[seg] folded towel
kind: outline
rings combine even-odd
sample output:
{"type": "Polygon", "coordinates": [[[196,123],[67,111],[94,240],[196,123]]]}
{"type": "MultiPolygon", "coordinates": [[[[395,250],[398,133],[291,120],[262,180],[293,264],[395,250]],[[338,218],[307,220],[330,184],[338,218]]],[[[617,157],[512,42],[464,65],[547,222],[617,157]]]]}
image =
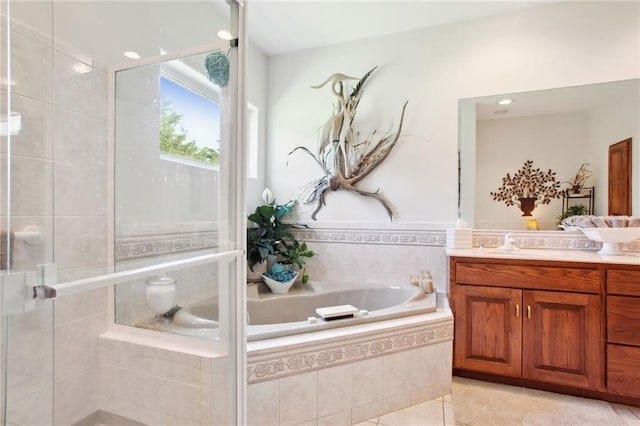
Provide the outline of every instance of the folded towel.
{"type": "Polygon", "coordinates": [[[12,231],[10,234],[5,231],[0,231],[0,270],[8,270],[12,268],[13,264],[13,256],[8,255],[13,253],[14,249],[15,234],[12,231]]]}

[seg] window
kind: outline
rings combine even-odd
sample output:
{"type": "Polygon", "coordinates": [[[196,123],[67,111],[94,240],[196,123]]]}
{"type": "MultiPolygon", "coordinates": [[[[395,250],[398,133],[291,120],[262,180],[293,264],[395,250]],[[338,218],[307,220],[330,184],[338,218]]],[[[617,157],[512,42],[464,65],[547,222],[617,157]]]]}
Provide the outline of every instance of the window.
{"type": "Polygon", "coordinates": [[[220,150],[220,107],[218,102],[219,96],[216,88],[206,80],[202,81],[198,77],[203,77],[186,65],[176,61],[172,61],[171,66],[163,69],[160,79],[160,91],[162,103],[160,107],[160,150],[162,159],[208,168],[217,168],[220,150]]]}
{"type": "Polygon", "coordinates": [[[247,133],[246,137],[247,143],[247,176],[250,178],[258,178],[258,140],[259,136],[258,119],[259,112],[257,108],[248,102],[247,107],[246,123],[247,121],[247,133]]]}
{"type": "MultiPolygon", "coordinates": [[[[160,76],[160,93],[162,101],[160,108],[160,159],[206,168],[217,169],[219,164],[221,115],[219,100],[219,89],[204,76],[185,63],[175,59],[164,64],[160,76]]],[[[247,164],[247,176],[253,178],[258,178],[259,130],[259,110],[248,102],[246,116],[247,164]]]]}

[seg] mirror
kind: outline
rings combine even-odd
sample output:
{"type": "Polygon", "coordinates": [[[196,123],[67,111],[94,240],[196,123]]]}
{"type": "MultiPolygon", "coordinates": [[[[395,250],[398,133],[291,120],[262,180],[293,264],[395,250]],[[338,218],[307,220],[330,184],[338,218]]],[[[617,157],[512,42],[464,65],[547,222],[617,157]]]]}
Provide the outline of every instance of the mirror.
{"type": "MultiPolygon", "coordinates": [[[[566,208],[562,198],[553,199],[550,203],[537,205],[531,217],[523,217],[518,206],[507,206],[504,202],[494,201],[490,193],[497,191],[506,173],[515,174],[527,160],[533,161],[533,167],[555,172],[563,190],[569,187],[568,181],[575,176],[582,164],[587,163],[593,173],[584,186],[593,188],[593,215],[608,215],[608,146],[632,137],[632,211],[634,215],[640,214],[638,171],[640,128],[640,79],[629,80],[546,90],[496,95],[459,100],[459,147],[460,161],[459,216],[476,229],[527,229],[530,219],[535,218],[539,230],[557,230],[558,217],[566,208]],[[502,99],[512,99],[509,105],[498,104],[502,99]]],[[[568,201],[585,205],[591,201],[587,198],[568,201]]]]}

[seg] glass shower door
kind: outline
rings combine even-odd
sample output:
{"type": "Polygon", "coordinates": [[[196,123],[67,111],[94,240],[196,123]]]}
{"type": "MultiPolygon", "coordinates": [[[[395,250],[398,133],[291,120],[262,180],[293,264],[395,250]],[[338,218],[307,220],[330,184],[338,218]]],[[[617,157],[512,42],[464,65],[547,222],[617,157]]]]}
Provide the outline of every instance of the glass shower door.
{"type": "MultiPolygon", "coordinates": [[[[195,241],[211,243],[215,232],[215,247],[205,248],[211,253],[233,252],[234,262],[221,262],[219,298],[228,310],[224,338],[227,361],[224,365],[226,393],[212,391],[208,402],[212,412],[201,417],[242,423],[242,402],[236,403],[236,395],[242,395],[243,377],[242,307],[237,311],[244,287],[240,285],[245,265],[237,253],[242,247],[244,223],[244,174],[238,121],[239,74],[237,49],[225,41],[213,42],[208,53],[220,52],[229,60],[228,90],[219,94],[230,114],[221,116],[219,144],[197,148],[199,158],[173,161],[161,157],[175,155],[170,146],[159,157],[123,164],[125,172],[142,173],[144,177],[174,183],[171,189],[156,187],[159,204],[141,202],[153,191],[119,181],[134,192],[127,200],[140,208],[138,219],[152,219],[156,222],[116,222],[119,206],[112,197],[116,187],[109,127],[110,101],[109,71],[126,60],[122,52],[137,51],[144,57],[182,58],[205,52],[192,47],[211,44],[217,30],[225,28],[238,35],[239,2],[181,1],[144,2],[22,1],[0,1],[0,223],[1,241],[0,302],[1,424],[24,425],[72,424],[102,410],[104,394],[100,366],[112,354],[100,352],[100,335],[109,329],[108,280],[119,271],[174,260],[186,259],[194,253],[181,249],[195,241]],[[179,251],[136,259],[123,252],[142,238],[152,237],[136,247],[174,247],[179,251]],[[54,299],[33,299],[33,286],[42,284],[76,289],[54,299]],[[196,161],[217,157],[219,170],[213,181],[219,203],[211,204],[211,168],[195,166],[196,172],[184,172],[196,161]],[[175,174],[161,174],[154,168],[162,161],[173,166],[175,174]],[[101,287],[81,288],[91,279],[102,280],[101,287]],[[195,238],[174,238],[177,231],[195,238]],[[174,212],[176,216],[163,216],[162,210],[174,212]],[[186,183],[207,183],[208,188],[186,183]],[[214,212],[205,220],[202,212],[214,212]]],[[[129,123],[139,131],[134,144],[140,149],[143,123],[158,121],[161,103],[139,105],[152,113],[129,123]]],[[[120,120],[132,119],[139,111],[134,109],[130,115],[121,115],[120,120]]],[[[196,77],[187,71],[184,83],[196,77]]],[[[165,120],[172,121],[171,113],[166,111],[165,120]]],[[[115,174],[124,171],[115,164],[115,174]]]]}
{"type": "Polygon", "coordinates": [[[2,393],[1,406],[2,423],[16,425],[54,424],[54,301],[33,300],[33,286],[42,283],[43,270],[52,278],[53,269],[37,266],[53,263],[53,151],[51,135],[52,106],[51,75],[48,71],[51,61],[48,55],[47,37],[51,35],[52,4],[48,2],[33,4],[34,8],[29,13],[33,16],[36,9],[43,26],[38,33],[27,26],[25,20],[15,19],[15,14],[26,16],[24,5],[14,1],[1,3],[0,42],[0,289],[1,295],[0,312],[1,348],[0,352],[2,393]]]}

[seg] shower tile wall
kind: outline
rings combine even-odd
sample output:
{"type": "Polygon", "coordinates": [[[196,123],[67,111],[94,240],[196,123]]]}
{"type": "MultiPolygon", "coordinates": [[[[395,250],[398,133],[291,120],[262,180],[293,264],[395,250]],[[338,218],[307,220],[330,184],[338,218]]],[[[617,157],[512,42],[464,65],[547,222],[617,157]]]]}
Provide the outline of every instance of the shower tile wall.
{"type": "Polygon", "coordinates": [[[210,358],[177,352],[168,349],[154,348],[101,336],[100,343],[101,362],[100,367],[100,409],[150,425],[178,424],[183,426],[192,425],[227,425],[227,357],[210,358]],[[211,411],[211,403],[215,407],[211,411]]]}
{"type": "MultiPolygon", "coordinates": [[[[11,225],[14,232],[32,225],[40,226],[44,231],[45,240],[35,246],[16,241],[14,253],[14,270],[34,270],[36,264],[56,262],[58,269],[58,283],[106,272],[107,268],[107,134],[106,129],[107,107],[107,73],[85,58],[74,57],[68,49],[56,43],[54,47],[49,38],[16,22],[11,30],[12,90],[12,111],[22,113],[22,131],[11,138],[12,148],[11,225]]],[[[56,299],[54,310],[51,302],[31,315],[12,316],[9,321],[15,336],[9,343],[10,376],[21,381],[9,383],[8,398],[13,398],[7,420],[20,424],[48,423],[51,404],[45,401],[54,402],[55,424],[70,424],[98,410],[98,338],[107,328],[107,293],[104,289],[56,299]],[[38,365],[33,376],[21,375],[21,360],[27,360],[31,369],[38,365]],[[30,407],[41,407],[45,412],[30,407]]],[[[1,101],[6,102],[6,80],[0,90],[1,101]]],[[[2,165],[6,164],[6,143],[2,143],[2,165]]]]}
{"type": "MultiPolygon", "coordinates": [[[[56,51],[50,47],[50,41],[40,34],[16,24],[11,32],[12,78],[12,110],[22,114],[22,130],[18,135],[12,136],[12,229],[18,231],[29,225],[40,225],[45,231],[46,238],[44,243],[34,247],[18,242],[15,248],[14,269],[33,269],[35,264],[52,262],[55,255],[60,281],[78,278],[107,270],[107,134],[106,130],[107,104],[107,75],[105,71],[66,53],[56,44],[56,51]]],[[[0,94],[6,99],[6,84],[0,94]]]]}

